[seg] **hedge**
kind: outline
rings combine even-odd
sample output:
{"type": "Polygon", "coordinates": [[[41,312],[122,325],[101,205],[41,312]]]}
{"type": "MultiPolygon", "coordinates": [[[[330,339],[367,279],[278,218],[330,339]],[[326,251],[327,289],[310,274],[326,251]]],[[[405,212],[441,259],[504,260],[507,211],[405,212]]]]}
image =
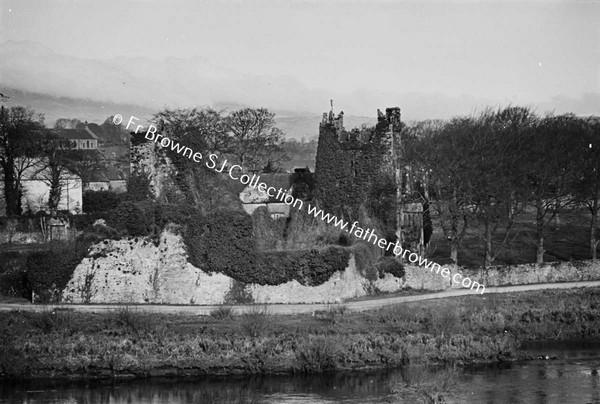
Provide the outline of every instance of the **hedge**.
{"type": "Polygon", "coordinates": [[[317,286],[322,284],[329,280],[336,271],[343,271],[347,266],[350,255],[350,251],[346,248],[338,246],[331,246],[320,249],[268,252],[261,255],[255,266],[255,276],[257,279],[254,283],[275,285],[294,280],[305,286],[317,286]]]}
{"type": "Polygon", "coordinates": [[[54,244],[52,249],[44,251],[37,251],[30,253],[27,259],[27,283],[36,296],[36,302],[49,303],[55,303],[60,302],[61,292],[64,289],[71,278],[75,269],[87,254],[89,244],[79,240],[73,243],[58,243],[54,244]]]}
{"type": "Polygon", "coordinates": [[[83,211],[86,213],[105,212],[116,208],[119,203],[119,196],[115,192],[109,191],[94,191],[88,190],[83,193],[82,197],[82,201],[83,211]]]}
{"type": "Polygon", "coordinates": [[[253,274],[256,261],[256,250],[252,235],[252,220],[250,216],[242,212],[232,211],[218,211],[208,216],[195,215],[191,217],[184,235],[184,239],[187,249],[190,263],[207,272],[219,272],[246,283],[253,283],[253,274]]]}
{"type": "Polygon", "coordinates": [[[153,212],[148,211],[150,207],[144,207],[140,204],[129,201],[124,201],[117,208],[109,212],[106,222],[110,226],[116,229],[122,229],[127,230],[128,234],[132,236],[146,236],[152,233],[154,218],[153,212]]]}
{"type": "Polygon", "coordinates": [[[258,252],[252,236],[252,218],[243,212],[231,211],[220,211],[208,216],[195,216],[190,219],[184,238],[191,264],[205,271],[222,273],[240,282],[264,285],[275,285],[284,283],[295,279],[303,285],[315,286],[324,283],[336,272],[346,268],[350,254],[348,249],[337,246],[332,246],[321,249],[264,252],[258,252]]]}
{"type": "Polygon", "coordinates": [[[0,253],[0,294],[5,296],[29,298],[31,294],[31,291],[28,286],[26,272],[27,253],[15,251],[6,251],[0,253]]]}
{"type": "Polygon", "coordinates": [[[404,267],[400,261],[394,257],[386,256],[381,259],[375,266],[379,274],[379,278],[383,278],[387,272],[397,278],[401,278],[405,276],[405,271],[404,267]]]}

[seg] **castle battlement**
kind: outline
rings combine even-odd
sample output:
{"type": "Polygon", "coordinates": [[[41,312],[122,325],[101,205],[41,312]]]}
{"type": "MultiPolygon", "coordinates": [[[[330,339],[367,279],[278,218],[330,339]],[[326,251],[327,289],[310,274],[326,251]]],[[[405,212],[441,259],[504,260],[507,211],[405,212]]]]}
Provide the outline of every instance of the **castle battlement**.
{"type": "Polygon", "coordinates": [[[332,109],[327,113],[323,113],[323,117],[320,126],[320,134],[333,136],[340,144],[344,149],[361,148],[376,140],[380,140],[388,136],[390,128],[397,133],[401,131],[401,117],[400,108],[396,107],[386,108],[385,115],[378,108],[377,113],[378,124],[373,127],[360,129],[356,128],[350,131],[346,131],[343,125],[344,112],[342,111],[336,116],[332,109]]]}

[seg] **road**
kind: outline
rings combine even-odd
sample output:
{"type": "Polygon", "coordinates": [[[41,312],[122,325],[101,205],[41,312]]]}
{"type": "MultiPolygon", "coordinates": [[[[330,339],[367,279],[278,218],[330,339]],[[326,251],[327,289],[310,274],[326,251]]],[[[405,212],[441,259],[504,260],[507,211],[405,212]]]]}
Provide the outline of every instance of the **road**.
{"type": "MultiPolygon", "coordinates": [[[[600,281],[582,281],[576,282],[536,284],[499,287],[487,287],[484,296],[471,290],[461,289],[418,295],[392,297],[348,302],[343,304],[348,311],[357,312],[370,310],[401,303],[469,295],[475,295],[483,297],[489,294],[531,291],[537,290],[568,289],[586,287],[600,287],[600,281]]],[[[55,308],[68,308],[83,312],[105,312],[124,306],[111,304],[76,304],[48,305],[14,304],[0,304],[0,311],[11,311],[15,310],[36,311],[48,310],[55,308]]],[[[196,306],[144,304],[131,306],[137,310],[149,313],[199,315],[208,315],[220,306],[196,306]]],[[[284,315],[310,313],[320,310],[326,310],[336,305],[328,304],[276,304],[265,306],[268,314],[280,314],[284,315]]],[[[237,305],[232,306],[237,314],[253,310],[264,309],[265,305],[237,305]]]]}

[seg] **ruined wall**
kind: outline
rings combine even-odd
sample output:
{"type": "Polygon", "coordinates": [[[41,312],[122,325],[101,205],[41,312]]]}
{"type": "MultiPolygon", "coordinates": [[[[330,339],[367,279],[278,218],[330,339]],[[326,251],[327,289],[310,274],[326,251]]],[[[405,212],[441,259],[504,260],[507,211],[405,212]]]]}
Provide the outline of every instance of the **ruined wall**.
{"type": "MultiPolygon", "coordinates": [[[[183,241],[180,236],[166,229],[162,234],[158,246],[143,238],[134,238],[123,240],[107,240],[93,246],[89,258],[84,259],[76,269],[71,280],[63,290],[63,301],[77,303],[148,303],[181,304],[223,304],[233,285],[233,280],[224,274],[208,274],[188,263],[183,241]]],[[[248,285],[247,289],[256,303],[331,303],[367,295],[368,282],[358,271],[352,256],[346,270],[334,273],[328,281],[316,287],[303,286],[297,280],[274,286],[248,285]]],[[[396,291],[402,287],[402,281],[386,273],[386,277],[375,282],[375,286],[381,290],[396,291]]]]}
{"type": "MultiPolygon", "coordinates": [[[[224,303],[234,283],[230,277],[219,273],[208,274],[188,263],[184,245],[179,235],[165,229],[157,246],[145,238],[133,238],[122,240],[107,240],[93,246],[89,257],[84,259],[76,269],[72,278],[63,291],[63,301],[76,303],[146,303],[211,305],[224,303]]],[[[421,267],[407,266],[404,278],[400,280],[389,274],[371,284],[357,269],[354,255],[351,255],[346,269],[333,274],[329,280],[316,287],[305,286],[294,280],[277,286],[248,285],[247,289],[256,303],[333,303],[368,295],[370,290],[378,290],[382,292],[397,292],[404,288],[433,291],[462,288],[448,279],[421,267]]],[[[580,261],[576,262],[547,263],[538,267],[530,264],[473,270],[461,268],[451,268],[451,276],[457,272],[490,288],[496,286],[590,280],[600,280],[600,261],[580,261]]]]}
{"type": "Polygon", "coordinates": [[[157,145],[153,142],[149,142],[145,141],[143,133],[132,134],[130,148],[130,153],[131,157],[130,164],[130,173],[140,175],[146,175],[150,181],[150,189],[154,198],[158,198],[162,193],[165,185],[170,178],[174,173],[172,166],[166,157],[159,157],[156,152],[157,145]]]}

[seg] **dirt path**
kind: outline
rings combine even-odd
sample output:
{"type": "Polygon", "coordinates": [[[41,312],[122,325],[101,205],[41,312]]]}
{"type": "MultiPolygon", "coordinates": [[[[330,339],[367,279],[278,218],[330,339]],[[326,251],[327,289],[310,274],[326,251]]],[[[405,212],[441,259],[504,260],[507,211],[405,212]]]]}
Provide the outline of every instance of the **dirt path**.
{"type": "MultiPolygon", "coordinates": [[[[600,287],[600,281],[581,281],[575,282],[538,284],[498,287],[487,287],[484,296],[471,290],[459,289],[420,295],[392,297],[349,302],[344,304],[349,311],[357,312],[375,309],[400,303],[468,295],[476,295],[484,297],[489,294],[516,292],[551,289],[567,289],[585,287],[600,287]]],[[[0,304],[0,311],[24,310],[29,311],[41,311],[56,307],[69,308],[83,312],[101,312],[113,310],[121,305],[100,304],[86,305],[43,305],[21,304],[0,304]]],[[[208,315],[219,306],[188,306],[144,304],[132,306],[137,310],[150,313],[200,315],[208,315]]],[[[317,310],[324,310],[332,306],[328,304],[277,304],[267,306],[267,311],[271,314],[291,314],[312,313],[317,310]]],[[[254,305],[239,305],[233,306],[237,314],[252,310],[261,309],[266,306],[254,305]]]]}

